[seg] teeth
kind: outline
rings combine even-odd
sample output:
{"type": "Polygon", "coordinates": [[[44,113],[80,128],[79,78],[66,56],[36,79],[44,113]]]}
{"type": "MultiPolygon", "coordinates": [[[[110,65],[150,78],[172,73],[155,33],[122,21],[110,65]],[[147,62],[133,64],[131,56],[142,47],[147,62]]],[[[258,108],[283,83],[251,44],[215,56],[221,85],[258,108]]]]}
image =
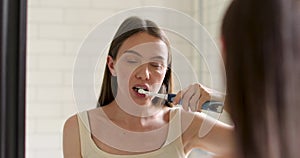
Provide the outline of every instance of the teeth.
{"type": "Polygon", "coordinates": [[[133,89],[139,93],[141,94],[145,94],[146,91],[147,93],[147,89],[145,89],[141,87],[134,87],[133,89]]]}

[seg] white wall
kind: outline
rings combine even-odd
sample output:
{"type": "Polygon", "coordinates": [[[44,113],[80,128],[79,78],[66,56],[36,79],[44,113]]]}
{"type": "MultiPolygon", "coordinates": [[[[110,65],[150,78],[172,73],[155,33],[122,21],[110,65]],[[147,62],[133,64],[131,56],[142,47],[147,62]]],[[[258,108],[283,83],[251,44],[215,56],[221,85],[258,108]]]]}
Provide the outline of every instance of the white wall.
{"type": "MultiPolygon", "coordinates": [[[[45,158],[62,157],[62,130],[64,121],[70,116],[78,111],[74,101],[72,87],[72,75],[74,62],[76,54],[81,42],[91,29],[98,23],[115,13],[125,9],[149,5],[154,6],[161,6],[175,9],[201,20],[216,39],[218,33],[215,32],[220,22],[218,13],[211,13],[211,10],[218,11],[222,9],[215,9],[215,7],[220,7],[220,0],[187,1],[175,0],[128,0],[124,1],[112,0],[28,0],[28,28],[27,73],[27,95],[26,124],[26,158],[45,158]],[[198,8],[194,5],[202,5],[198,8]],[[216,17],[211,18],[212,14],[216,17]]],[[[193,52],[192,48],[186,45],[179,39],[174,38],[172,45],[174,45],[183,52],[193,52]]],[[[207,71],[200,69],[196,71],[204,74],[202,78],[208,75],[207,71]]],[[[186,55],[192,61],[194,55],[186,55]]],[[[185,75],[184,71],[181,75],[185,75]]]]}

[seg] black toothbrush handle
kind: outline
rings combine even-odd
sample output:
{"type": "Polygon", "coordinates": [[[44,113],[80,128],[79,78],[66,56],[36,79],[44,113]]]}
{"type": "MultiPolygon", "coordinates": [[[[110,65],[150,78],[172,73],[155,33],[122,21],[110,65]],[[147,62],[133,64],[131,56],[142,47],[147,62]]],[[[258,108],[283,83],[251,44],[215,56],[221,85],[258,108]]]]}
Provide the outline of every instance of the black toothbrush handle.
{"type": "MultiPolygon", "coordinates": [[[[224,106],[223,102],[213,101],[208,101],[204,103],[201,108],[203,110],[211,111],[219,113],[222,113],[223,111],[223,104],[224,106]]],[[[173,102],[174,98],[175,98],[176,94],[168,94],[167,97],[167,101],[169,102],[173,102]]],[[[181,100],[180,103],[178,104],[181,104],[181,100]]]]}
{"type": "Polygon", "coordinates": [[[174,98],[175,98],[176,94],[167,94],[167,101],[169,102],[173,102],[174,98]]]}
{"type": "Polygon", "coordinates": [[[223,102],[213,101],[208,101],[206,102],[202,105],[201,109],[209,111],[217,112],[218,113],[222,113],[223,111],[224,104],[223,102]]]}

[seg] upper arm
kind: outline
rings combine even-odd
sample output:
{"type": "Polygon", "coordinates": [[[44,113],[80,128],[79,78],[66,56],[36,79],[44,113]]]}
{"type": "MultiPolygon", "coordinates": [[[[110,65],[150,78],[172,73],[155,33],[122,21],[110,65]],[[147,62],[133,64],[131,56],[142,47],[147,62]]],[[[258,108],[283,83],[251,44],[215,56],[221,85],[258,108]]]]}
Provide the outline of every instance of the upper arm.
{"type": "MultiPolygon", "coordinates": [[[[216,154],[225,155],[231,154],[233,153],[235,149],[234,130],[232,126],[228,125],[217,120],[209,117],[210,116],[205,116],[199,113],[195,113],[192,118],[189,124],[186,131],[183,134],[183,138],[189,149],[190,148],[200,148],[216,154]]],[[[190,114],[186,114],[185,118],[187,115],[192,115],[190,114]]]]}
{"type": "Polygon", "coordinates": [[[81,151],[80,140],[79,127],[77,117],[76,115],[75,115],[71,117],[65,122],[63,132],[63,152],[64,158],[81,158],[81,151]]]}

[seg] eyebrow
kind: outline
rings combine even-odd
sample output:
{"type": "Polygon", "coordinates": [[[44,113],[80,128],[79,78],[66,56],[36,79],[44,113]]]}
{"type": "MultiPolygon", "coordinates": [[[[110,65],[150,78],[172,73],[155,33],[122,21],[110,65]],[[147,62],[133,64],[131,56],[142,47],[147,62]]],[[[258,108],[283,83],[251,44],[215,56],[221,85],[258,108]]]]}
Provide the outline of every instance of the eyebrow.
{"type": "MultiPolygon", "coordinates": [[[[127,50],[123,53],[131,53],[136,55],[140,57],[143,57],[141,54],[133,50],[127,50]]],[[[159,59],[164,60],[165,58],[161,56],[156,56],[154,57],[149,58],[152,59],[159,59]]]]}

